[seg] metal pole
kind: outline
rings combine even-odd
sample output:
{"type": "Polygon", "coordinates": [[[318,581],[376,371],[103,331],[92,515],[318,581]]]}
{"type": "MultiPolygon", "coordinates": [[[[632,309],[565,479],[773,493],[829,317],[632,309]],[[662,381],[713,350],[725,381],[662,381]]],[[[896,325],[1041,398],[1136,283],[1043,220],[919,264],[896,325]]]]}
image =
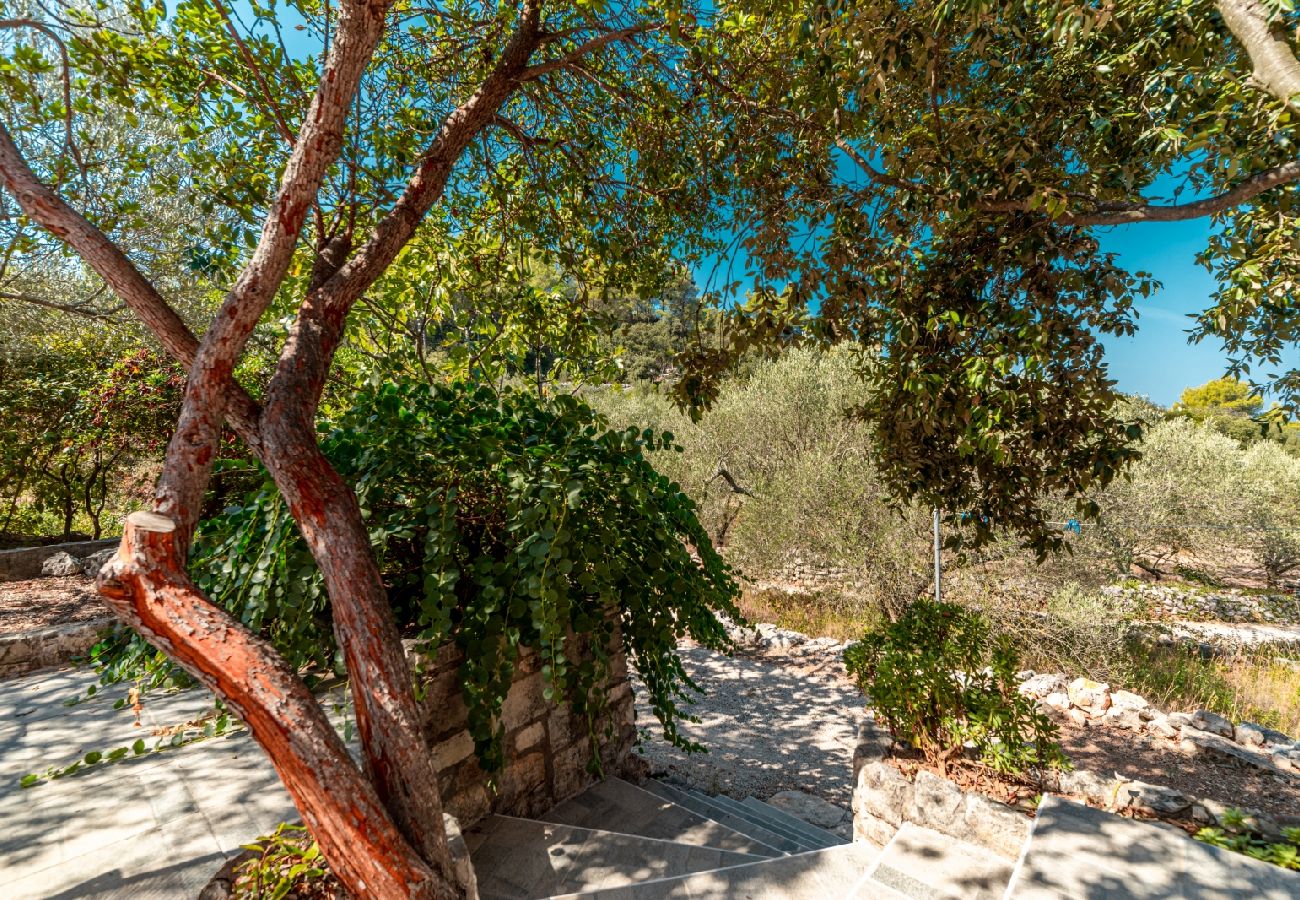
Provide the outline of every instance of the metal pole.
{"type": "Polygon", "coordinates": [[[933,509],[933,536],[934,558],[934,593],[936,603],[942,602],[941,573],[941,545],[940,522],[940,512],[937,507],[933,509]]]}

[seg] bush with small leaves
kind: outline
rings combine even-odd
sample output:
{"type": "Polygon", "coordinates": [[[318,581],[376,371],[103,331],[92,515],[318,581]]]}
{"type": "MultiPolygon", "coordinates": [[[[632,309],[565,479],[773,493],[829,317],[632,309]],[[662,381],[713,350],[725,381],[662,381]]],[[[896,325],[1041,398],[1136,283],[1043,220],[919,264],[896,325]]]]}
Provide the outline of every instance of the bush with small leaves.
{"type": "Polygon", "coordinates": [[[977,613],[954,604],[919,599],[897,621],[869,632],[844,652],[846,667],[895,739],[910,744],[944,772],[970,741],[984,762],[999,772],[1018,773],[1035,766],[1060,766],[1066,763],[1056,739],[1057,727],[1017,690],[1018,654],[1008,639],[992,639],[987,621],[977,613]]]}

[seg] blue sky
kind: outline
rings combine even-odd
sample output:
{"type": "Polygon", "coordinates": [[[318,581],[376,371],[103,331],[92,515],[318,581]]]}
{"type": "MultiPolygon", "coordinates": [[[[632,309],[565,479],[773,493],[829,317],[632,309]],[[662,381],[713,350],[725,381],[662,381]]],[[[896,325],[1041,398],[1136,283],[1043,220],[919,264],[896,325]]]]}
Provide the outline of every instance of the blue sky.
{"type": "Polygon", "coordinates": [[[1138,332],[1130,338],[1109,338],[1105,342],[1110,371],[1122,391],[1148,396],[1164,406],[1176,401],[1183,388],[1222,376],[1227,365],[1227,357],[1213,341],[1188,344],[1189,314],[1207,308],[1216,282],[1209,272],[1195,262],[1196,253],[1205,247],[1210,228],[1208,219],[1177,223],[1144,223],[1101,230],[1097,233],[1105,250],[1116,253],[1125,268],[1150,272],[1163,287],[1139,304],[1138,332]]]}

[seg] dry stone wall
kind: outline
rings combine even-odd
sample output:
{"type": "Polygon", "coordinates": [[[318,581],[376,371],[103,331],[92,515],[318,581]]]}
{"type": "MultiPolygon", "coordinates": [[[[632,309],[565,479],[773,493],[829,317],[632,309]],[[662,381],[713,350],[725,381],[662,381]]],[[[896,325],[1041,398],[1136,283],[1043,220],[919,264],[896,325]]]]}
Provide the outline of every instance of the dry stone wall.
{"type": "Polygon", "coordinates": [[[466,828],[492,813],[533,818],[584,789],[602,776],[593,771],[596,761],[605,776],[634,775],[635,706],[622,647],[611,649],[611,671],[606,686],[608,702],[594,723],[595,743],[588,722],[573,715],[567,704],[550,702],[543,697],[544,682],[539,654],[531,649],[522,650],[513,681],[502,707],[505,764],[492,787],[488,774],[479,766],[467,725],[469,716],[462,697],[459,671],[463,656],[455,645],[444,645],[423,673],[422,724],[438,769],[446,810],[466,828]]]}

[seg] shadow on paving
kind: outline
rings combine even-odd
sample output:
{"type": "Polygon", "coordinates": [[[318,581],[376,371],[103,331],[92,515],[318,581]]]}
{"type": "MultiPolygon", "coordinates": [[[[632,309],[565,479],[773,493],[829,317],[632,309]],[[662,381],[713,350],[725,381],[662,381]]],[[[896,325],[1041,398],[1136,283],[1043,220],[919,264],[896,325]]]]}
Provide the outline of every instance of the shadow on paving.
{"type": "Polygon", "coordinates": [[[1160,898],[1192,898],[1203,900],[1251,897],[1260,900],[1293,900],[1300,895],[1300,874],[1193,840],[1177,829],[1149,821],[1128,819],[1050,796],[1042,804],[1025,859],[1007,898],[1015,900],[1102,900],[1160,898]]]}
{"type": "Polygon", "coordinates": [[[648,762],[654,774],[677,776],[699,790],[741,798],[752,795],[762,799],[782,790],[803,790],[848,809],[852,791],[852,762],[858,727],[864,717],[864,699],[854,688],[830,677],[810,676],[765,660],[727,657],[695,647],[680,649],[685,669],[707,693],[694,704],[683,709],[700,720],[680,723],[682,735],[707,747],[707,754],[687,754],[663,742],[659,725],[645,700],[645,688],[633,677],[638,697],[637,724],[642,739],[636,751],[648,762]]]}

